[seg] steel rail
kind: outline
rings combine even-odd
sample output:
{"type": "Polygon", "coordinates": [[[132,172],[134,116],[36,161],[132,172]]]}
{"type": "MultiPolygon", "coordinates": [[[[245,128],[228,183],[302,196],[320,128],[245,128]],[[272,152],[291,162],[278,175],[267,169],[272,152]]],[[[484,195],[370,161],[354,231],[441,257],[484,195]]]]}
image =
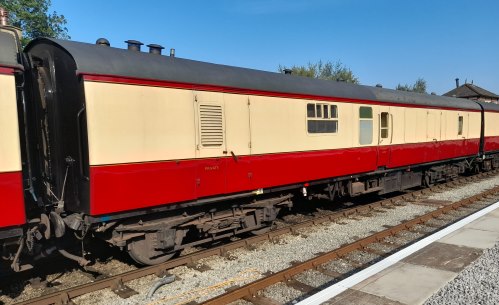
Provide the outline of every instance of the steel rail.
{"type": "Polygon", "coordinates": [[[108,288],[115,290],[125,287],[123,283],[150,275],[155,274],[160,277],[165,275],[167,271],[176,267],[187,265],[195,265],[196,262],[203,258],[214,256],[226,256],[230,250],[246,247],[266,241],[273,241],[278,237],[287,234],[296,234],[299,229],[337,220],[357,214],[364,214],[379,208],[387,207],[395,204],[399,201],[406,201],[419,195],[423,195],[432,191],[438,190],[447,186],[455,186],[492,176],[499,173],[499,169],[498,170],[482,173],[472,176],[462,178],[427,188],[360,206],[350,208],[313,219],[305,221],[282,228],[274,230],[264,234],[243,239],[212,248],[196,252],[153,266],[149,266],[134,270],[74,287],[55,292],[28,300],[16,303],[20,305],[36,305],[69,304],[75,298],[96,291],[108,288]]]}
{"type": "Polygon", "coordinates": [[[498,186],[479,194],[440,208],[426,214],[379,232],[367,237],[316,257],[300,263],[296,263],[292,266],[286,269],[255,281],[239,288],[234,289],[219,296],[202,303],[204,305],[214,305],[227,304],[237,300],[244,299],[250,302],[252,298],[258,298],[257,292],[262,290],[276,283],[289,281],[295,276],[305,271],[313,269],[320,269],[320,266],[333,260],[341,258],[350,253],[357,250],[362,250],[371,244],[379,242],[389,236],[393,236],[402,231],[408,230],[417,225],[423,224],[428,221],[458,208],[471,204],[488,196],[494,194],[499,193],[499,186],[498,186]]]}

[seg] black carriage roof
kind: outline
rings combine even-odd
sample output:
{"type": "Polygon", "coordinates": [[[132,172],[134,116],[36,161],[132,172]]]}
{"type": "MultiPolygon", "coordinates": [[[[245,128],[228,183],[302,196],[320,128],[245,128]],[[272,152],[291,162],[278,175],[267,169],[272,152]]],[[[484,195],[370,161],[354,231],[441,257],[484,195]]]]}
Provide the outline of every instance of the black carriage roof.
{"type": "Polygon", "coordinates": [[[18,64],[17,48],[16,41],[13,35],[9,33],[0,31],[0,66],[15,68],[21,68],[22,70],[22,65],[18,64]]]}
{"type": "Polygon", "coordinates": [[[484,107],[482,108],[486,111],[488,111],[499,112],[499,105],[497,104],[492,103],[488,102],[483,102],[479,101],[478,103],[484,107]]]}
{"type": "MultiPolygon", "coordinates": [[[[75,61],[77,68],[77,73],[107,75],[205,85],[209,85],[281,93],[353,99],[435,107],[444,107],[475,110],[480,110],[479,105],[470,100],[400,91],[333,81],[315,79],[291,75],[203,62],[179,58],[132,51],[93,44],[63,40],[43,38],[33,40],[24,51],[29,52],[38,45],[45,44],[54,45],[65,50],[75,61]]],[[[495,110],[499,110],[498,106],[495,110]]]]}

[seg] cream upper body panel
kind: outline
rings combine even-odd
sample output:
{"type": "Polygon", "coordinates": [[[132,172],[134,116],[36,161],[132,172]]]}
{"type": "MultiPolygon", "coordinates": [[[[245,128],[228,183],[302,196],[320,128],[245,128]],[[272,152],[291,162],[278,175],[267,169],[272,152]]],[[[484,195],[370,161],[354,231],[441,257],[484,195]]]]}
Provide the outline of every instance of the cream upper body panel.
{"type": "Polygon", "coordinates": [[[472,112],[453,110],[427,109],[421,108],[405,108],[403,128],[404,134],[404,141],[398,144],[409,143],[418,143],[432,141],[446,141],[479,138],[481,125],[481,112],[472,112]]]}
{"type": "MultiPolygon", "coordinates": [[[[310,100],[304,100],[256,96],[250,98],[251,134],[252,154],[259,154],[306,151],[329,150],[343,148],[377,145],[375,134],[371,143],[364,145],[359,144],[359,105],[341,102],[326,102],[310,100]],[[335,132],[317,133],[311,133],[308,129],[308,121],[313,119],[307,117],[307,105],[312,105],[321,108],[325,105],[336,106],[337,117],[329,119],[336,122],[335,132]]],[[[377,127],[377,121],[373,118],[374,131],[377,127]]]]}
{"type": "Polygon", "coordinates": [[[261,96],[255,96],[121,84],[115,84],[85,81],[85,89],[90,165],[98,165],[201,158],[224,157],[232,155],[253,155],[338,149],[380,145],[394,145],[474,138],[480,137],[480,113],[463,111],[351,103],[345,102],[330,102],[261,96]],[[329,121],[331,132],[310,132],[309,120],[329,121]],[[329,115],[311,119],[306,110],[311,105],[328,108],[329,115]],[[370,110],[363,117],[361,108],[370,110]],[[365,132],[372,133],[366,137],[365,132]]]}
{"type": "Polygon", "coordinates": [[[389,111],[388,123],[388,127],[389,131],[386,139],[379,138],[379,145],[392,145],[401,144],[405,143],[404,136],[404,131],[405,109],[401,107],[382,107],[381,111],[389,111]]]}
{"type": "Polygon", "coordinates": [[[174,89],[118,84],[99,83],[86,81],[85,85],[86,111],[88,131],[89,155],[90,165],[114,164],[136,162],[144,162],[174,159],[188,159],[195,158],[195,140],[194,107],[191,91],[174,89]]]}
{"type": "Polygon", "coordinates": [[[480,138],[481,128],[481,113],[479,112],[467,112],[467,124],[466,121],[466,116],[464,119],[465,123],[467,135],[465,135],[465,138],[472,139],[480,138]]]}
{"type": "Polygon", "coordinates": [[[250,99],[247,95],[225,94],[223,99],[231,101],[224,104],[225,108],[225,127],[226,149],[229,154],[231,152],[235,155],[251,155],[250,105],[250,99]]]}
{"type": "Polygon", "coordinates": [[[20,143],[19,136],[19,131],[15,83],[14,75],[0,75],[0,172],[6,172],[21,171],[20,143]]]}
{"type": "Polygon", "coordinates": [[[490,137],[499,136],[499,113],[495,112],[485,112],[485,130],[484,132],[486,137],[490,137]]]}

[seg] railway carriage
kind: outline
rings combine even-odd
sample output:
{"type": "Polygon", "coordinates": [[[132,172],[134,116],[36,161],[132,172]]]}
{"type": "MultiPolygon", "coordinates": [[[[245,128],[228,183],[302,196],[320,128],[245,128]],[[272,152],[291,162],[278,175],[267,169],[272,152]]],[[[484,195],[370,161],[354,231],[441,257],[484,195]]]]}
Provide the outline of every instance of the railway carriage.
{"type": "Polygon", "coordinates": [[[0,26],[0,246],[6,246],[8,240],[21,236],[23,232],[22,227],[26,221],[24,194],[21,151],[21,136],[19,121],[19,113],[23,114],[21,108],[18,108],[19,92],[17,88],[20,84],[18,76],[23,73],[23,67],[18,61],[19,53],[14,31],[0,26]]]}
{"type": "Polygon", "coordinates": [[[32,61],[32,96],[38,130],[41,186],[38,191],[43,201],[57,207],[66,227],[85,234],[89,231],[112,244],[124,248],[138,262],[148,264],[164,261],[182,248],[244,232],[262,233],[267,229],[281,208],[291,206],[293,197],[333,199],[339,196],[354,196],[371,192],[388,193],[452,178],[472,167],[489,169],[495,166],[499,129],[485,126],[485,142],[482,137],[483,125],[493,120],[498,107],[459,99],[419,94],[299,77],[220,65],[83,43],[50,39],[36,39],[25,50],[32,61]]]}
{"type": "MultiPolygon", "coordinates": [[[[499,107],[495,104],[480,102],[480,104],[483,109],[484,117],[483,148],[485,155],[494,156],[495,153],[499,152],[499,107]]],[[[484,163],[487,168],[497,168],[499,165],[496,159],[492,158],[484,163]]]]}
{"type": "Polygon", "coordinates": [[[96,45],[44,38],[34,40],[22,52],[19,30],[6,25],[7,13],[0,8],[0,195],[0,245],[3,257],[16,272],[32,268],[37,261],[56,251],[84,266],[90,262],[65,250],[79,240],[97,237],[128,252],[140,264],[155,264],[167,260],[184,248],[244,233],[260,234],[268,230],[281,209],[291,207],[299,198],[335,201],[339,197],[372,193],[383,194],[450,179],[468,171],[484,171],[499,168],[499,105],[431,95],[425,95],[213,64],[161,55],[162,46],[150,45],[150,54],[140,52],[140,42],[129,41],[129,50],[111,48],[106,39],[99,39],[96,45]]]}

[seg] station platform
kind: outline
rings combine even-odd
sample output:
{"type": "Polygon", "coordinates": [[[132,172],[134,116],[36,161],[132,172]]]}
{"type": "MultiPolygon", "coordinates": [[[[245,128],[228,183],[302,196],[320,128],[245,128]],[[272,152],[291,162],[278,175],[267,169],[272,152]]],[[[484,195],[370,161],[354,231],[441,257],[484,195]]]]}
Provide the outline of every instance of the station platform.
{"type": "Polygon", "coordinates": [[[357,274],[322,291],[298,303],[302,305],[308,304],[347,305],[386,305],[409,305],[422,304],[436,292],[459,274],[465,268],[478,258],[485,249],[492,248],[499,240],[499,202],[477,213],[458,222],[431,236],[404,249],[400,252],[412,249],[413,253],[400,256],[399,252],[366,269],[363,276],[357,274]],[[415,251],[414,246],[420,248],[415,251]]]}

